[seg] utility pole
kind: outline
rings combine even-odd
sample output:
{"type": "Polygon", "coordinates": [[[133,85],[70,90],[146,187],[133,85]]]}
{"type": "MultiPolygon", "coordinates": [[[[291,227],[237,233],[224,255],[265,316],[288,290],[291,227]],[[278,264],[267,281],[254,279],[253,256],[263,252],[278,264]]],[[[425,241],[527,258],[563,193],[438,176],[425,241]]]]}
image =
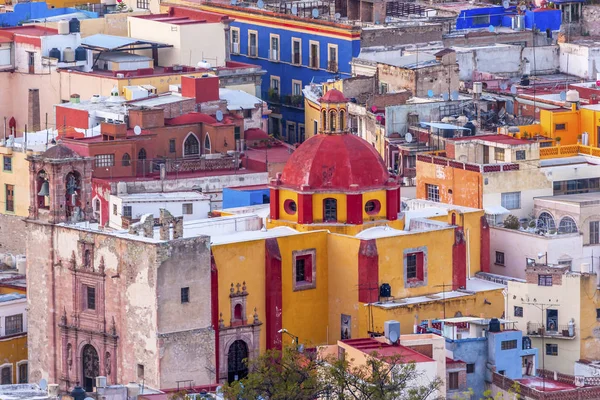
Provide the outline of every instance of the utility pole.
{"type": "MultiPolygon", "coordinates": [[[[546,328],[544,324],[544,309],[548,310],[548,308],[558,306],[557,304],[545,303],[540,303],[533,301],[535,302],[525,302],[522,304],[531,305],[541,310],[541,316],[542,316],[540,325],[541,325],[543,330],[541,335],[542,343],[542,368],[544,372],[542,375],[543,391],[545,391],[545,352],[546,351],[545,346],[545,336],[546,328]]],[[[556,322],[558,330],[558,319],[556,322]]],[[[546,317],[546,323],[548,322],[546,317]]]]}
{"type": "Polygon", "coordinates": [[[452,287],[452,285],[443,283],[444,284],[438,285],[433,286],[436,287],[440,287],[442,288],[443,302],[443,315],[444,319],[446,318],[446,314],[445,299],[445,295],[446,287],[452,287]]]}

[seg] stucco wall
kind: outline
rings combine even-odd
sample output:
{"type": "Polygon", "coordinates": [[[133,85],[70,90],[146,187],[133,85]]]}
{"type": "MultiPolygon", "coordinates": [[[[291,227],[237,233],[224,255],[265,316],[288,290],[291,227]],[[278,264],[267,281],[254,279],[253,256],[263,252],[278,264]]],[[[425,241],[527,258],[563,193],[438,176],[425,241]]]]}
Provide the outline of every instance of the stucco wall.
{"type": "Polygon", "coordinates": [[[485,338],[472,338],[474,339],[452,340],[446,340],[446,348],[449,354],[453,359],[462,361],[468,364],[474,364],[474,372],[466,374],[467,387],[473,390],[473,398],[478,399],[483,397],[483,393],[486,389],[485,380],[488,359],[487,358],[488,353],[487,342],[485,338]]]}

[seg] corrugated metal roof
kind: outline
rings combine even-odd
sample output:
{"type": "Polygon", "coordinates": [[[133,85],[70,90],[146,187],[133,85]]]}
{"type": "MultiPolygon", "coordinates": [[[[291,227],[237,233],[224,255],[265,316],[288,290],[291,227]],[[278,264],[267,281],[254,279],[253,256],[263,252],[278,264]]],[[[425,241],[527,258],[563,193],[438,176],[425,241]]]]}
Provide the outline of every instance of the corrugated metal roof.
{"type": "Polygon", "coordinates": [[[95,34],[82,39],[81,45],[92,47],[101,50],[108,51],[120,49],[130,45],[153,44],[165,47],[173,47],[162,43],[156,42],[133,38],[101,34],[95,34]]]}

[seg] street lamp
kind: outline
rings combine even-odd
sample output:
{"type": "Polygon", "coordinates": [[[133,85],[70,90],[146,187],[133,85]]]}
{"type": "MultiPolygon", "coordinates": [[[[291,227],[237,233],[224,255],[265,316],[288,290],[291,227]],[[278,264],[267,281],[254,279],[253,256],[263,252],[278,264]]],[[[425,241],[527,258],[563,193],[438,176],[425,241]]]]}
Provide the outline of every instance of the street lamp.
{"type": "Polygon", "coordinates": [[[278,333],[283,334],[285,334],[284,333],[288,335],[292,338],[292,342],[293,342],[297,350],[299,349],[299,338],[296,336],[290,333],[287,329],[283,328],[279,330],[278,333]]]}
{"type": "Polygon", "coordinates": [[[537,256],[539,260],[540,259],[544,257],[545,257],[545,264],[547,267],[548,263],[547,252],[543,253],[545,252],[540,252],[540,254],[539,252],[537,256]]]}

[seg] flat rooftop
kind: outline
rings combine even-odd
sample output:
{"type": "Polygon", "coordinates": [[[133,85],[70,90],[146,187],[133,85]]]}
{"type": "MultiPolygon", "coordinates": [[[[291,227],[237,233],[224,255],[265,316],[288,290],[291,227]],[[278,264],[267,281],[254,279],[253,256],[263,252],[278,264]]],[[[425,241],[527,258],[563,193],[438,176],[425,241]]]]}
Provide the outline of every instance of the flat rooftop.
{"type": "Polygon", "coordinates": [[[578,204],[582,206],[591,205],[595,205],[600,204],[600,193],[583,193],[581,194],[574,194],[566,195],[550,196],[536,197],[535,200],[544,200],[563,203],[578,204]]]}
{"type": "Polygon", "coordinates": [[[554,392],[566,390],[573,390],[578,388],[574,385],[566,383],[552,380],[548,378],[544,379],[540,377],[529,377],[521,379],[515,379],[523,385],[538,391],[549,392],[554,392]]]}
{"type": "Polygon", "coordinates": [[[8,293],[10,294],[6,294],[0,295],[0,303],[1,303],[9,302],[23,299],[27,299],[25,294],[13,293],[8,293]]]}
{"type": "Polygon", "coordinates": [[[210,200],[210,196],[198,192],[192,191],[185,192],[151,192],[115,195],[119,198],[128,203],[133,203],[138,202],[140,203],[151,202],[186,201],[193,201],[210,200]]]}
{"type": "Polygon", "coordinates": [[[532,144],[531,141],[515,138],[508,135],[496,134],[489,135],[471,136],[467,136],[445,139],[450,142],[465,141],[474,141],[478,140],[508,145],[523,145],[532,144]]]}
{"type": "Polygon", "coordinates": [[[18,400],[22,399],[41,400],[49,399],[47,390],[43,390],[36,384],[12,384],[10,385],[0,385],[0,397],[4,400],[18,400]]]}
{"type": "Polygon", "coordinates": [[[27,26],[20,26],[16,27],[4,28],[0,29],[0,36],[7,36],[8,33],[11,36],[15,35],[19,35],[39,37],[44,36],[57,35],[59,30],[36,25],[29,25],[27,26]]]}
{"type": "Polygon", "coordinates": [[[359,339],[354,339],[344,340],[341,342],[362,352],[369,355],[376,352],[378,356],[385,357],[401,356],[402,362],[413,362],[417,363],[422,362],[433,362],[433,359],[407,347],[400,345],[393,345],[381,342],[372,338],[363,338],[359,339]]]}

